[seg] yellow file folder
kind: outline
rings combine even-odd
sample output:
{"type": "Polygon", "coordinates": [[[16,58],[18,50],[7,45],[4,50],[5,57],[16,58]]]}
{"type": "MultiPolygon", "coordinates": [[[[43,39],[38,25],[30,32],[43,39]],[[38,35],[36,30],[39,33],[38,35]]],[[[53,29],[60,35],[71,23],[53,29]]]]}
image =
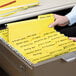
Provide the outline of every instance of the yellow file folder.
{"type": "Polygon", "coordinates": [[[8,6],[16,2],[16,0],[0,0],[0,8],[8,6]]]}
{"type": "Polygon", "coordinates": [[[32,6],[38,5],[39,3],[39,1],[37,0],[1,0],[0,3],[1,3],[0,6],[1,4],[0,11],[0,17],[4,17],[9,16],[16,13],[24,10],[31,7],[32,6]]]}
{"type": "Polygon", "coordinates": [[[75,51],[76,49],[76,43],[71,40],[67,39],[69,38],[67,37],[62,34],[61,34],[58,32],[53,28],[49,28],[48,26],[52,23],[54,22],[54,18],[53,14],[49,14],[45,15],[42,15],[37,18],[39,19],[35,19],[24,21],[13,23],[8,24],[8,26],[6,30],[4,31],[3,32],[3,36],[1,33],[1,37],[2,37],[14,48],[23,56],[27,59],[34,64],[41,62],[54,57],[70,52],[75,51]]]}
{"type": "Polygon", "coordinates": [[[28,6],[28,5],[35,5],[35,4],[38,4],[39,2],[38,0],[0,0],[0,7],[1,5],[8,4],[8,5],[5,6],[1,8],[0,9],[3,9],[3,8],[11,8],[14,7],[15,9],[16,7],[25,6],[25,5],[28,6]],[[10,2],[13,2],[11,5],[10,2]],[[13,2],[14,1],[14,2],[13,2]],[[9,4],[8,3],[9,3],[9,4]]]}

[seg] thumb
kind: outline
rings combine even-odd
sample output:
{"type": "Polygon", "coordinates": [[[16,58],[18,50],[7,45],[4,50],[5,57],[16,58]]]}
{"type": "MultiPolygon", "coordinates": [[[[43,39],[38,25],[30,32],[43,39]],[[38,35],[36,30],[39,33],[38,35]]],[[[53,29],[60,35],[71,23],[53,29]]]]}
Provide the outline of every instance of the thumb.
{"type": "Polygon", "coordinates": [[[49,25],[49,27],[53,27],[59,24],[57,22],[56,20],[55,22],[49,25]]]}
{"type": "Polygon", "coordinates": [[[70,40],[76,41],[76,37],[69,37],[70,40]]]}

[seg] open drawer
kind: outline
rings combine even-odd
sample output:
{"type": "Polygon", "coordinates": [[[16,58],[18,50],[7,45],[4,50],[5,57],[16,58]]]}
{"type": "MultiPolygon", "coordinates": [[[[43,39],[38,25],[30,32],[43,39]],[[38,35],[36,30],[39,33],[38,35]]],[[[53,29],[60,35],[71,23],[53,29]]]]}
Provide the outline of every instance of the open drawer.
{"type": "MultiPolygon", "coordinates": [[[[25,58],[23,56],[19,55],[19,53],[7,43],[1,38],[0,39],[0,66],[11,76],[48,76],[46,75],[51,76],[76,76],[76,71],[75,73],[76,67],[76,52],[73,52],[58,56],[54,58],[49,59],[36,64],[33,64],[25,58]]],[[[24,15],[24,14],[20,16],[18,15],[11,17],[10,17],[0,20],[0,24],[6,23],[14,21],[16,21],[28,18],[34,17],[34,18],[41,14],[50,13],[54,12],[55,13],[61,14],[63,15],[67,13],[71,10],[71,8],[75,3],[73,4],[72,2],[72,6],[70,2],[68,3],[67,1],[66,6],[66,10],[64,4],[63,6],[60,10],[60,8],[55,8],[57,7],[55,6],[53,11],[53,6],[51,10],[48,10],[46,9],[39,13],[37,11],[35,15],[35,11],[30,14],[30,16],[28,13],[29,16],[24,15]],[[64,12],[62,11],[67,10],[64,12]],[[7,22],[6,20],[7,18],[7,22]]],[[[60,7],[62,5],[58,6],[60,7]]]]}

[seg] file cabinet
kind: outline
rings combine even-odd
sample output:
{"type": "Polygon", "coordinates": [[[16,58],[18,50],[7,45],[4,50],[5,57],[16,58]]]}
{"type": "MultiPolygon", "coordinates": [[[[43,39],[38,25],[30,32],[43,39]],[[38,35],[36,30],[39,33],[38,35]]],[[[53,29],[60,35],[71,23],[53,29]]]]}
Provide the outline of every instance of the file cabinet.
{"type": "MultiPolygon", "coordinates": [[[[7,44],[4,40],[0,38],[0,66],[11,76],[76,76],[76,59],[75,61],[76,57],[76,52],[74,52],[63,55],[47,60],[36,64],[32,64],[23,57],[18,54],[15,49],[9,46],[9,44],[7,44]]],[[[56,0],[53,1],[49,0],[51,1],[47,0],[49,1],[43,0],[45,1],[40,0],[41,2],[41,6],[37,6],[36,8],[32,8],[28,10],[26,10],[19,14],[17,14],[13,16],[8,17],[0,20],[0,24],[11,22],[24,19],[38,16],[38,15],[47,13],[56,12],[57,10],[58,14],[60,9],[63,14],[63,9],[67,9],[73,7],[76,3],[76,1],[74,0],[73,1],[67,0],[68,1],[64,0],[65,1],[60,0],[56,1],[56,0]],[[51,5],[50,6],[50,7],[47,6],[51,5]]]]}

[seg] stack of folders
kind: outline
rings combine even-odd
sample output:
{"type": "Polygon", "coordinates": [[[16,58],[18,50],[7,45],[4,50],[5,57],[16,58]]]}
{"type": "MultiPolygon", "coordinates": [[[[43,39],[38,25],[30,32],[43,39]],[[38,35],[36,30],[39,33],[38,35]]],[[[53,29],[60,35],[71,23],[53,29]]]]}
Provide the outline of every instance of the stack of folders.
{"type": "Polygon", "coordinates": [[[26,10],[26,9],[31,7],[34,6],[39,5],[39,1],[37,0],[0,0],[0,17],[6,17],[21,11],[26,10]]]}
{"type": "Polygon", "coordinates": [[[56,57],[66,53],[72,52],[76,50],[76,42],[74,42],[67,37],[63,34],[60,34],[62,33],[56,31],[53,27],[51,28],[48,27],[50,24],[54,22],[54,18],[53,14],[48,14],[46,15],[42,15],[40,16],[36,19],[35,19],[24,21],[13,23],[8,24],[7,28],[3,30],[0,31],[0,36],[8,43],[14,48],[18,51],[16,52],[20,54],[23,56],[28,60],[34,64],[36,64],[43,61],[48,60],[48,59],[56,57]]]}

